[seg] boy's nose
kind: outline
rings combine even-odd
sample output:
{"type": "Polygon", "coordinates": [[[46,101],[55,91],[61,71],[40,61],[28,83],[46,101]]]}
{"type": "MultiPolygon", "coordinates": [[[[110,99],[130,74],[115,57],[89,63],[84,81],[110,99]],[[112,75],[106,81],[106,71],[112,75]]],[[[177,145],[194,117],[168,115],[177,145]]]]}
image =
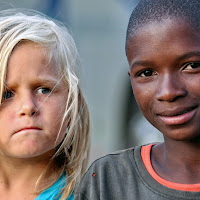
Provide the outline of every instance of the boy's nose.
{"type": "Polygon", "coordinates": [[[183,97],[187,95],[187,91],[184,85],[180,79],[180,78],[174,75],[173,75],[168,74],[163,77],[160,77],[159,85],[158,87],[157,94],[156,96],[157,100],[161,101],[165,101],[172,102],[176,100],[181,97],[183,97]]]}
{"type": "Polygon", "coordinates": [[[32,116],[37,114],[38,116],[38,111],[35,100],[34,99],[31,94],[25,94],[27,95],[23,95],[20,99],[20,103],[19,114],[21,116],[32,116]]]}

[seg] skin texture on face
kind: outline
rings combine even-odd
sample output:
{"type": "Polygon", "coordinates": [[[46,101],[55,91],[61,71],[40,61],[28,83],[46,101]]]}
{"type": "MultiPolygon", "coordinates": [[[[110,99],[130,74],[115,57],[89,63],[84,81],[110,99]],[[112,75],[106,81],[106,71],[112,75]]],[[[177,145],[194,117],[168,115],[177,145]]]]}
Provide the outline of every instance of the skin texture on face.
{"type": "Polygon", "coordinates": [[[130,67],[130,75],[133,91],[137,102],[146,119],[164,134],[165,139],[168,139],[178,141],[188,141],[195,140],[199,142],[200,134],[200,79],[200,34],[196,31],[187,23],[178,19],[166,19],[160,22],[155,22],[146,25],[139,29],[137,33],[129,40],[127,47],[127,56],[130,67]]]}
{"type": "Polygon", "coordinates": [[[67,90],[66,84],[61,77],[58,66],[52,60],[50,64],[45,56],[45,49],[38,45],[28,42],[24,42],[17,46],[12,53],[10,58],[8,64],[5,88],[3,99],[0,108],[0,147],[1,153],[0,157],[15,158],[39,158],[43,159],[48,158],[55,152],[55,146],[61,142],[64,136],[66,128],[66,125],[63,126],[59,137],[56,144],[55,143],[61,124],[66,104],[68,91],[67,90]]]}

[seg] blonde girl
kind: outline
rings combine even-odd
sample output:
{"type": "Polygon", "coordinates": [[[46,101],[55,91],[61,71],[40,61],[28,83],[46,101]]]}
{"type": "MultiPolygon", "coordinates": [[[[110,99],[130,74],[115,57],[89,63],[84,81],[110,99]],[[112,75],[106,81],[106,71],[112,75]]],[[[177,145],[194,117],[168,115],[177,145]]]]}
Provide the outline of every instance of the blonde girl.
{"type": "Polygon", "coordinates": [[[1,199],[34,199],[39,200],[52,199],[73,199],[73,191],[77,182],[81,177],[85,171],[87,166],[90,137],[89,136],[89,114],[87,105],[80,89],[79,80],[76,74],[76,69],[79,64],[77,49],[73,40],[65,26],[58,22],[56,22],[37,12],[12,9],[12,10],[1,11],[0,16],[0,95],[1,99],[0,112],[0,191],[1,199]]]}

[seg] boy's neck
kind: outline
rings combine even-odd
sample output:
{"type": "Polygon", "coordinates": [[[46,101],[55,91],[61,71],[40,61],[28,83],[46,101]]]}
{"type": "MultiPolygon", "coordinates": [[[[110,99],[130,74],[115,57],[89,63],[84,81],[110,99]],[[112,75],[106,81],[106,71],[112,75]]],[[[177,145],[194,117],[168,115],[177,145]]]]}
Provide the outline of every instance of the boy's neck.
{"type": "Polygon", "coordinates": [[[200,183],[200,145],[189,143],[191,142],[175,141],[171,141],[165,140],[165,143],[160,144],[156,145],[152,148],[151,157],[152,166],[157,174],[166,180],[177,183],[188,184],[193,184],[200,183]]]}

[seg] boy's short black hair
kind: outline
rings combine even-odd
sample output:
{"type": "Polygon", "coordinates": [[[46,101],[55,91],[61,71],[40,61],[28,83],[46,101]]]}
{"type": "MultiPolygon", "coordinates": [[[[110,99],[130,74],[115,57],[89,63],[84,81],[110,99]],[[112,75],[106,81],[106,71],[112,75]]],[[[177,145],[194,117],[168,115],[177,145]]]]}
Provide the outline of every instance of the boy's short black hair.
{"type": "Polygon", "coordinates": [[[126,48],[129,40],[138,29],[139,28],[144,25],[148,23],[157,21],[158,22],[162,20],[162,19],[173,18],[178,18],[183,19],[191,24],[196,29],[200,28],[200,0],[141,0],[132,13],[129,20],[126,37],[126,48]]]}

